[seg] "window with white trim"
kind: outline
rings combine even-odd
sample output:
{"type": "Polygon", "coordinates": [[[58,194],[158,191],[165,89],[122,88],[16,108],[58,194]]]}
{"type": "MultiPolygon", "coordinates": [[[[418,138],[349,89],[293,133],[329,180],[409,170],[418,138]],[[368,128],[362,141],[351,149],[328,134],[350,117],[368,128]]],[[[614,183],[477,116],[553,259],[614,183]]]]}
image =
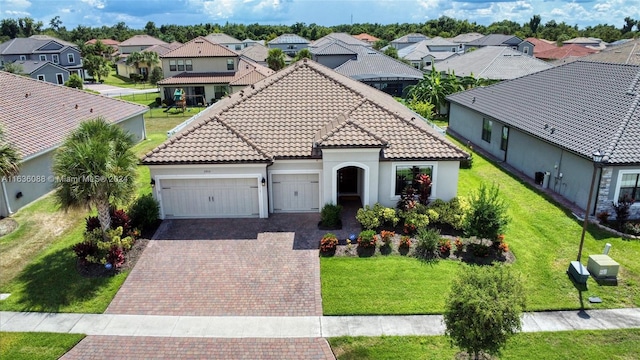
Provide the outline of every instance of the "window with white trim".
{"type": "Polygon", "coordinates": [[[185,60],[178,60],[177,63],[177,70],[179,71],[183,71],[185,70],[184,61],[185,60]]]}
{"type": "Polygon", "coordinates": [[[433,165],[396,165],[394,168],[394,174],[395,172],[394,181],[395,195],[401,195],[403,191],[406,187],[413,187],[417,189],[418,185],[416,182],[416,177],[420,175],[429,175],[431,178],[433,174],[433,165]]]}
{"type": "Polygon", "coordinates": [[[187,59],[186,61],[185,59],[185,67],[186,71],[193,71],[192,59],[191,61],[191,59],[187,59]]]}
{"type": "Polygon", "coordinates": [[[52,54],[52,60],[54,64],[59,64],[59,55],[57,54],[52,54]]]}
{"type": "Polygon", "coordinates": [[[45,54],[41,54],[40,56],[39,54],[39,60],[42,61],[47,61],[46,56],[45,54]]]}
{"type": "Polygon", "coordinates": [[[68,55],[67,53],[68,58],[68,62],[71,64],[74,64],[75,62],[75,58],[73,53],[69,53],[68,55]]]}
{"type": "Polygon", "coordinates": [[[482,140],[483,140],[489,143],[491,142],[492,122],[491,120],[484,118],[483,117],[482,136],[482,140]]]}
{"type": "Polygon", "coordinates": [[[235,60],[233,59],[227,59],[227,70],[234,70],[235,68],[235,60]]]}
{"type": "Polygon", "coordinates": [[[176,71],[177,69],[176,65],[176,61],[174,60],[170,60],[169,65],[169,70],[172,71],[176,71]]]}
{"type": "Polygon", "coordinates": [[[523,53],[525,54],[529,54],[529,49],[528,47],[524,47],[523,49],[523,53]]]}
{"type": "Polygon", "coordinates": [[[58,73],[56,74],[57,84],[62,85],[64,84],[64,77],[62,73],[58,73]]]}
{"type": "Polygon", "coordinates": [[[38,76],[37,74],[37,79],[41,81],[46,81],[45,79],[45,75],[43,74],[39,74],[38,76]]]}
{"type": "Polygon", "coordinates": [[[26,56],[24,55],[20,55],[19,58],[21,61],[26,61],[26,56]]]}
{"type": "Polygon", "coordinates": [[[623,198],[623,197],[627,196],[637,202],[640,201],[640,173],[622,173],[621,176],[618,195],[618,200],[623,198]]]}

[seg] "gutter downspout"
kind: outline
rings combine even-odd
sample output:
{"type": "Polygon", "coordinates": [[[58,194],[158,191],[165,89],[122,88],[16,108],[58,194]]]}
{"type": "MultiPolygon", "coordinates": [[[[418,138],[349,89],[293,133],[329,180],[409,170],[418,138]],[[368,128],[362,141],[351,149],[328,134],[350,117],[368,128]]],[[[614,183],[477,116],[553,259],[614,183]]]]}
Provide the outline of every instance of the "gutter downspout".
{"type": "Polygon", "coordinates": [[[5,200],[5,202],[7,209],[8,215],[9,215],[13,214],[13,210],[12,212],[9,202],[9,199],[7,193],[5,182],[4,178],[1,183],[2,183],[2,189],[5,200]]]}

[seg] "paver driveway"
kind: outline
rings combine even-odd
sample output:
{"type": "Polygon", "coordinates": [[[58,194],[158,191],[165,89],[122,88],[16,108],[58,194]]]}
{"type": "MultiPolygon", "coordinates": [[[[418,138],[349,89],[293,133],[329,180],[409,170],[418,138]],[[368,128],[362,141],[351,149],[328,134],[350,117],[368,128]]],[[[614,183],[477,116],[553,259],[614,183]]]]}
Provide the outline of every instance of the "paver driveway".
{"type": "Polygon", "coordinates": [[[247,239],[211,240],[217,229],[216,222],[239,229],[251,228],[251,220],[234,219],[218,220],[176,220],[165,222],[156,235],[150,242],[106,312],[118,314],[217,316],[229,315],[244,316],[315,316],[322,314],[320,288],[318,250],[294,249],[294,233],[257,233],[257,238],[247,239]]]}

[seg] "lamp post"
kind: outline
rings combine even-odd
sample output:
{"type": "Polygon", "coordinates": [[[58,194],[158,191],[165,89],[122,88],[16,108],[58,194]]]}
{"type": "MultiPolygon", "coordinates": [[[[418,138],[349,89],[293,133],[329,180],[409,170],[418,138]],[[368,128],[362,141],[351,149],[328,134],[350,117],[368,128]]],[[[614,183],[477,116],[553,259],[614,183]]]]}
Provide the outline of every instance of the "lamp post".
{"type": "Polygon", "coordinates": [[[585,234],[588,222],[589,214],[591,205],[591,201],[593,194],[593,190],[598,166],[602,163],[603,156],[599,150],[596,150],[592,155],[593,165],[593,169],[591,182],[589,192],[587,204],[583,225],[577,261],[580,262],[581,258],[584,241],[585,234]]]}

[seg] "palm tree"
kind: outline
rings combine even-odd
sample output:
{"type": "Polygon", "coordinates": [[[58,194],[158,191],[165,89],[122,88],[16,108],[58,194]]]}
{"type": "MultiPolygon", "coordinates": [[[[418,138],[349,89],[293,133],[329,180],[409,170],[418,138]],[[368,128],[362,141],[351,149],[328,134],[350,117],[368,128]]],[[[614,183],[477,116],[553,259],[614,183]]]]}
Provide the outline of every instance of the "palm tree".
{"type": "MultiPolygon", "coordinates": [[[[137,74],[141,74],[140,73],[141,64],[146,64],[146,67],[149,69],[156,65],[160,63],[159,56],[156,52],[150,51],[143,51],[141,52],[134,52],[128,55],[126,61],[126,65],[131,66],[129,65],[134,65],[137,74]]],[[[148,77],[149,70],[145,73],[148,77]]],[[[145,78],[146,81],[146,75],[145,78]]]]}
{"type": "Polygon", "coordinates": [[[16,148],[11,144],[6,141],[3,128],[0,125],[0,174],[2,177],[6,177],[18,174],[19,170],[20,162],[21,158],[16,148]]]}
{"type": "Polygon", "coordinates": [[[269,50],[266,60],[269,68],[275,71],[282,69],[285,65],[285,56],[282,50],[278,48],[274,48],[269,50]]]}
{"type": "Polygon", "coordinates": [[[131,136],[119,127],[108,123],[102,117],[81,123],[79,127],[67,137],[61,147],[56,151],[53,162],[53,171],[58,181],[55,182],[55,193],[57,201],[64,209],[75,207],[93,207],[97,209],[102,230],[105,231],[110,228],[111,222],[109,212],[111,204],[117,205],[128,201],[135,192],[135,182],[137,159],[135,155],[131,150],[133,143],[131,136]]]}
{"type": "Polygon", "coordinates": [[[303,49],[301,49],[296,55],[294,59],[294,61],[298,61],[305,58],[310,59],[312,59],[312,55],[309,49],[305,48],[303,49]]]}

